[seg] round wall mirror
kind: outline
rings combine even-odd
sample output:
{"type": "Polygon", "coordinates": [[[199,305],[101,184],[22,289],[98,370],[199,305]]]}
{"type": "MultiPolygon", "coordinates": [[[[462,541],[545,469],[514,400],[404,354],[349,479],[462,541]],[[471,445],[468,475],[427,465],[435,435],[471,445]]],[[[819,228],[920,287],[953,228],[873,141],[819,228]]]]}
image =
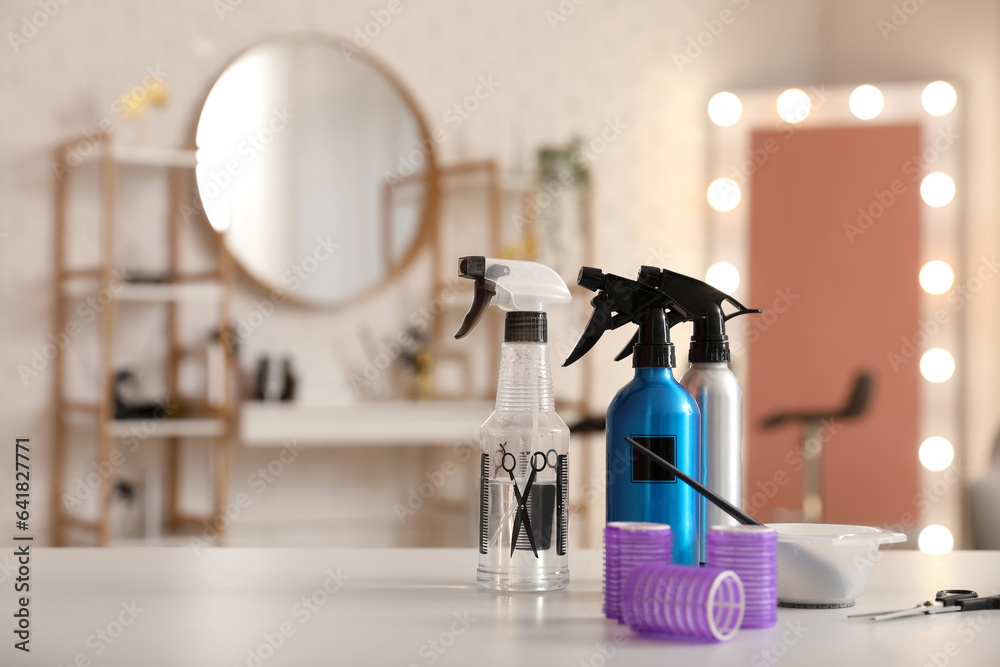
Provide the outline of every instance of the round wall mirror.
{"type": "Polygon", "coordinates": [[[410,262],[431,228],[437,200],[437,177],[430,133],[411,96],[385,67],[361,53],[350,43],[313,34],[270,39],[247,50],[228,66],[208,93],[197,127],[197,183],[206,216],[240,267],[256,282],[299,303],[323,306],[340,305],[385,283],[410,262]]]}

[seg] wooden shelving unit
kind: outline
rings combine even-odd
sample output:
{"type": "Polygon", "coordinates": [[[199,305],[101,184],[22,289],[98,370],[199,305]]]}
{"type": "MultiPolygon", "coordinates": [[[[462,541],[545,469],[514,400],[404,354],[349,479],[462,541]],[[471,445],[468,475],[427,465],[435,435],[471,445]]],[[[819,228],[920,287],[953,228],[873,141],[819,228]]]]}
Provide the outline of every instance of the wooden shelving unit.
{"type": "Polygon", "coordinates": [[[115,326],[118,308],[166,308],[166,362],[164,370],[167,397],[185,406],[185,416],[156,419],[144,441],[161,438],[167,445],[165,528],[171,531],[211,525],[221,541],[224,536],[222,510],[228,495],[232,438],[236,424],[232,350],[225,347],[222,392],[211,404],[207,399],[179,396],[180,361],[196,351],[181,345],[180,312],[185,303],[202,302],[214,303],[218,313],[217,331],[226,330],[234,281],[234,262],[220,241],[216,269],[205,273],[183,275],[180,262],[181,238],[185,221],[181,206],[193,188],[194,150],[165,148],[114,147],[111,135],[76,139],[59,147],[56,153],[55,214],[55,261],[57,269],[54,305],[54,331],[66,331],[70,306],[86,296],[97,294],[116,279],[116,213],[119,169],[140,167],[164,170],[169,186],[166,281],[154,283],[126,283],[98,314],[98,384],[90,401],[70,400],[67,395],[66,354],[56,357],[53,402],[55,408],[53,507],[53,545],[66,545],[68,530],[80,529],[94,533],[98,545],[107,546],[112,540],[110,523],[115,474],[101,475],[96,519],[85,519],[73,514],[64,505],[68,449],[77,445],[68,438],[68,422],[92,424],[97,444],[95,462],[112,464],[118,440],[147,428],[146,420],[115,420],[113,399],[115,368],[115,326]],[[94,266],[70,267],[67,249],[71,180],[79,169],[96,167],[99,171],[99,258],[94,266]],[[186,516],[179,507],[181,441],[190,437],[211,440],[214,465],[213,512],[206,516],[186,516]]]}

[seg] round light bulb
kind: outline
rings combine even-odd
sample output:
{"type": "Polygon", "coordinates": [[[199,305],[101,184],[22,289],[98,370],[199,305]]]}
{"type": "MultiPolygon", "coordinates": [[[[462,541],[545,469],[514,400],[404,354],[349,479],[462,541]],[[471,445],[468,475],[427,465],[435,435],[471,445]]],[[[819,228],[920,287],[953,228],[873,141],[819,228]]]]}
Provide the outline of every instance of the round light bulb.
{"type": "Polygon", "coordinates": [[[943,526],[934,524],[926,527],[919,533],[918,542],[919,549],[922,553],[935,554],[942,554],[951,552],[954,546],[954,538],[950,530],[943,526]]]}
{"type": "Polygon", "coordinates": [[[780,95],[777,101],[777,110],[780,117],[784,120],[790,123],[797,123],[803,121],[809,114],[811,110],[811,102],[809,96],[802,89],[793,88],[785,91],[780,95]]]}
{"type": "Polygon", "coordinates": [[[739,287],[740,277],[739,271],[731,264],[727,262],[717,262],[708,268],[705,280],[708,284],[725,293],[731,294],[739,287]]]}
{"type": "Polygon", "coordinates": [[[950,466],[954,459],[954,446],[946,439],[939,436],[933,436],[924,440],[919,447],[918,456],[921,463],[926,469],[933,471],[940,471],[944,470],[950,466]]]}
{"type": "Polygon", "coordinates": [[[924,88],[921,97],[922,106],[928,113],[934,116],[944,116],[951,112],[955,107],[957,100],[957,94],[954,88],[946,82],[942,81],[935,81],[924,88]]]}
{"type": "Polygon", "coordinates": [[[925,264],[921,269],[919,273],[919,282],[922,288],[930,294],[938,295],[946,292],[950,289],[954,282],[954,273],[949,264],[943,261],[935,260],[925,264]]]}
{"type": "Polygon", "coordinates": [[[947,350],[940,348],[933,348],[925,352],[921,357],[919,364],[920,372],[925,379],[933,383],[941,383],[947,381],[953,374],[956,368],[954,357],[947,350]]]}
{"type": "Polygon", "coordinates": [[[849,107],[853,115],[862,120],[867,120],[877,117],[882,110],[884,105],[884,97],[880,90],[875,86],[866,84],[858,87],[851,94],[849,100],[849,107]]]}
{"type": "Polygon", "coordinates": [[[741,198],[741,191],[737,183],[731,179],[727,178],[720,178],[712,182],[708,189],[707,195],[709,203],[714,209],[721,212],[725,212],[733,210],[739,203],[741,198]]]}
{"type": "Polygon", "coordinates": [[[736,123],[740,118],[742,111],[742,105],[739,99],[735,94],[728,92],[720,92],[712,97],[708,105],[708,114],[713,123],[722,127],[727,127],[736,123]]]}
{"type": "Polygon", "coordinates": [[[921,182],[920,189],[921,197],[926,204],[933,207],[942,207],[950,203],[953,199],[956,193],[956,186],[954,180],[948,175],[942,172],[936,172],[926,175],[921,182]]]}

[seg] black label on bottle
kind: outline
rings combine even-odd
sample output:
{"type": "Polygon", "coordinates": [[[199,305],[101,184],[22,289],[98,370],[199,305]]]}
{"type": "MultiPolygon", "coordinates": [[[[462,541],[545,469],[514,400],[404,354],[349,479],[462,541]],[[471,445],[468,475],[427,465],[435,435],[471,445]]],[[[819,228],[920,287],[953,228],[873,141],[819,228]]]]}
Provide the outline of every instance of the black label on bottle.
{"type": "Polygon", "coordinates": [[[545,485],[534,485],[528,490],[524,510],[524,516],[516,544],[515,549],[536,552],[548,550],[552,547],[553,529],[553,523],[556,516],[557,495],[555,486],[547,484],[545,485]],[[529,529],[534,542],[534,546],[528,536],[529,529]]]}
{"type": "Polygon", "coordinates": [[[485,556],[488,552],[488,534],[489,500],[490,458],[488,454],[482,452],[481,457],[480,518],[479,553],[485,556]]]}
{"type": "MultiPolygon", "coordinates": [[[[632,481],[648,483],[676,483],[675,475],[652,461],[640,450],[632,447],[632,481]]],[[[631,435],[632,438],[672,464],[676,465],[676,441],[675,436],[669,436],[631,435]]]]}
{"type": "Polygon", "coordinates": [[[557,555],[562,556],[566,555],[568,548],[568,513],[569,509],[568,496],[568,487],[569,483],[568,472],[568,455],[559,455],[557,461],[557,506],[556,510],[557,518],[557,555]]]}

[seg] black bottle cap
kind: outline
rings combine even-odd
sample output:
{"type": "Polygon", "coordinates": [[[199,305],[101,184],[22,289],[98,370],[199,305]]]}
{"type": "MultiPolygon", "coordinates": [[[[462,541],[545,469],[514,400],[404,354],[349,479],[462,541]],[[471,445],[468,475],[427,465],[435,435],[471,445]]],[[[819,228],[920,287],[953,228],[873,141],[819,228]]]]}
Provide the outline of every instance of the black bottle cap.
{"type": "Polygon", "coordinates": [[[709,303],[704,308],[699,319],[694,320],[694,327],[689,350],[689,363],[714,363],[718,362],[729,363],[731,359],[731,354],[727,336],[725,332],[725,319],[720,306],[715,303],[709,303]]]}
{"type": "Polygon", "coordinates": [[[505,320],[505,327],[504,342],[524,342],[547,343],[547,318],[545,312],[518,311],[511,311],[506,313],[505,320]]]}
{"type": "Polygon", "coordinates": [[[649,368],[675,368],[676,360],[674,345],[670,342],[668,321],[664,309],[656,308],[649,313],[638,332],[638,341],[633,348],[633,369],[642,367],[649,368]]]}

